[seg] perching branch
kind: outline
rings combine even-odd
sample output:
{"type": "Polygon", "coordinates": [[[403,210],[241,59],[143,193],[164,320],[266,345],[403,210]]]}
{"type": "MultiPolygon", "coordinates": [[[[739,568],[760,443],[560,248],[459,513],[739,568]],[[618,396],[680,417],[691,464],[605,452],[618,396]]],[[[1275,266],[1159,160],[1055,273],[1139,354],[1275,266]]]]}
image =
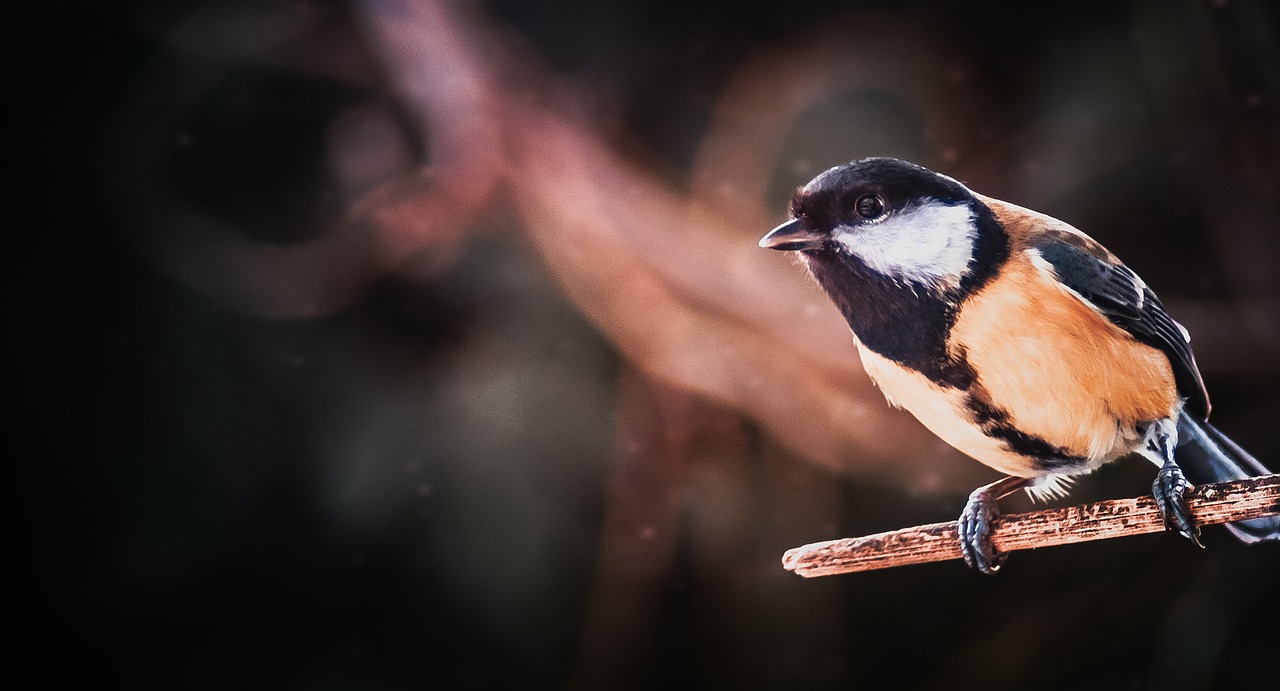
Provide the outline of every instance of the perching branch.
{"type": "MultiPolygon", "coordinates": [[[[1001,516],[995,522],[992,537],[994,548],[1005,552],[1165,531],[1165,526],[1153,496],[1103,501],[1090,504],[1001,516]]],[[[902,529],[863,537],[820,542],[788,550],[782,558],[783,567],[805,577],[814,577],[962,558],[955,521],[902,529]]],[[[1245,480],[1201,485],[1193,491],[1189,502],[1192,515],[1199,525],[1217,524],[1280,515],[1280,475],[1274,474],[1245,480]]]]}

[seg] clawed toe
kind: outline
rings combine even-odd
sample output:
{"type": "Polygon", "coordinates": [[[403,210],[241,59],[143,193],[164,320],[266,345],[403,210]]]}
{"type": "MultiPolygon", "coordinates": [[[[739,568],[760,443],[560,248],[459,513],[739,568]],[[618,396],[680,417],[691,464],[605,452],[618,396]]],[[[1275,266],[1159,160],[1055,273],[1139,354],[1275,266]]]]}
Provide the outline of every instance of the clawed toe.
{"type": "Polygon", "coordinates": [[[1167,527],[1175,530],[1198,546],[1204,548],[1199,538],[1200,531],[1191,514],[1188,502],[1189,493],[1194,488],[1186,479],[1180,468],[1171,461],[1161,467],[1153,484],[1153,494],[1167,527]]]}
{"type": "Polygon", "coordinates": [[[1000,515],[996,499],[983,490],[979,490],[971,494],[959,519],[959,539],[962,553],[965,561],[970,567],[988,575],[995,574],[1001,567],[1007,557],[1006,553],[997,551],[991,543],[991,535],[995,519],[1000,515]]]}

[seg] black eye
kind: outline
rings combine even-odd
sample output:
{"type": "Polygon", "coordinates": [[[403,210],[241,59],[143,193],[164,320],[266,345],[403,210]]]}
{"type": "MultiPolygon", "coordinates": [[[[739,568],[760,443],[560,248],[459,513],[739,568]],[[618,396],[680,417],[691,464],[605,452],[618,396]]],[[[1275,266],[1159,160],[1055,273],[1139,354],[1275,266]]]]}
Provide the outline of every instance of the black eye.
{"type": "Polygon", "coordinates": [[[865,219],[873,219],[878,217],[884,213],[884,205],[882,200],[876,195],[865,195],[857,199],[855,206],[855,210],[858,215],[865,219]]]}

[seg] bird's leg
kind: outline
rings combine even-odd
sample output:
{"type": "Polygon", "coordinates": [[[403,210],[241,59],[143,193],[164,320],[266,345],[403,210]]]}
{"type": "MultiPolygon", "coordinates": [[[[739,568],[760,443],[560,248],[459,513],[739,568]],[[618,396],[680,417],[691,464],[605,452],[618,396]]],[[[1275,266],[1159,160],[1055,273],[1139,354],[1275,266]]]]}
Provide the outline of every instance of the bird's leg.
{"type": "Polygon", "coordinates": [[[998,500],[1007,495],[1032,483],[1034,479],[1009,476],[975,490],[971,493],[959,519],[959,540],[965,562],[972,568],[989,575],[997,573],[1008,554],[996,551],[991,543],[991,533],[995,517],[999,516],[998,500]]]}
{"type": "Polygon", "coordinates": [[[1200,531],[1190,512],[1187,497],[1193,487],[1174,460],[1174,450],[1177,444],[1177,428],[1172,420],[1165,419],[1151,423],[1147,428],[1139,453],[1160,467],[1153,484],[1153,494],[1167,527],[1174,529],[1198,546],[1204,548],[1199,539],[1200,531]]]}

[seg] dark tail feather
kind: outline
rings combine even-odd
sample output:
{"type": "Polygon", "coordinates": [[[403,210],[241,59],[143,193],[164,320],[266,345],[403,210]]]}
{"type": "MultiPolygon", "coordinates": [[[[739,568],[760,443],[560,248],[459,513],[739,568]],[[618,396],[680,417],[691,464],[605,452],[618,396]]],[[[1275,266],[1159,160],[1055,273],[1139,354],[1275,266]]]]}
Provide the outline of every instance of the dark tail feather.
{"type": "MultiPolygon", "coordinates": [[[[1193,484],[1238,480],[1269,474],[1268,470],[1233,441],[1206,421],[1201,421],[1183,412],[1178,419],[1178,447],[1175,454],[1176,461],[1193,484]]],[[[1280,515],[1228,524],[1227,528],[1245,543],[1280,540],[1280,515]]]]}

